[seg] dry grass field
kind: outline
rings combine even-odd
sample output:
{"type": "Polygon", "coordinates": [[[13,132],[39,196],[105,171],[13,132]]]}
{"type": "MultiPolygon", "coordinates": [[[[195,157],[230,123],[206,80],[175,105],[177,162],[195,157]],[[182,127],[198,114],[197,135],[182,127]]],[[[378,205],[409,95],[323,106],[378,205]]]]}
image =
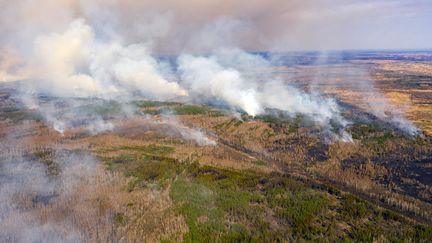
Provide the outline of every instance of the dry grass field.
{"type": "Polygon", "coordinates": [[[0,229],[0,242],[19,242],[27,240],[85,242],[148,242],[315,241],[324,238],[329,241],[387,241],[428,242],[432,240],[432,74],[430,62],[414,63],[406,61],[359,60],[348,63],[277,67],[270,71],[305,89],[317,89],[336,98],[341,105],[343,116],[352,123],[346,128],[354,140],[350,143],[328,138],[325,130],[301,116],[291,117],[271,113],[255,117],[210,106],[141,100],[131,103],[138,111],[128,116],[117,115],[120,106],[114,101],[94,105],[95,100],[81,101],[87,112],[68,113],[68,106],[60,105],[57,112],[72,119],[63,134],[55,130],[53,124],[35,110],[24,107],[15,99],[9,86],[0,88],[0,229]],[[371,107],[378,104],[386,117],[402,114],[422,130],[418,136],[409,136],[387,121],[371,113],[371,107]],[[101,116],[103,131],[90,126],[93,112],[101,116]],[[359,85],[367,78],[367,86],[359,85]]]}

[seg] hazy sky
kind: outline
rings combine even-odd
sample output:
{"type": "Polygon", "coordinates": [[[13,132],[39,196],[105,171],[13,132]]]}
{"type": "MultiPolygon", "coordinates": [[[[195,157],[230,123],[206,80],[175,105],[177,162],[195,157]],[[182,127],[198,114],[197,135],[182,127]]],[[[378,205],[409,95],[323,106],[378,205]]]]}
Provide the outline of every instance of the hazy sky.
{"type": "Polygon", "coordinates": [[[168,53],[195,52],[207,52],[221,46],[234,46],[250,50],[312,50],[335,49],[407,49],[432,48],[432,0],[426,0],[236,0],[190,0],[186,1],[174,0],[147,1],[129,0],[28,0],[18,1],[0,0],[0,46],[17,46],[24,51],[38,35],[64,31],[73,19],[83,18],[94,28],[98,38],[103,39],[117,38],[126,43],[146,42],[151,43],[155,52],[168,53]]]}

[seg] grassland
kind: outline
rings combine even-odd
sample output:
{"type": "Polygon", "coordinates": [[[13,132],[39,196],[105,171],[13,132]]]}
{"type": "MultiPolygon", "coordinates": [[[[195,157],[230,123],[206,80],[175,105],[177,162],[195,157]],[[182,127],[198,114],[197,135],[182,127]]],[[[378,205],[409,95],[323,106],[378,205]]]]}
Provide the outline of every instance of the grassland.
{"type": "Polygon", "coordinates": [[[198,105],[177,103],[175,102],[146,101],[136,101],[132,103],[141,109],[143,113],[151,115],[156,115],[166,113],[170,113],[178,115],[202,115],[217,116],[221,116],[225,114],[221,110],[215,109],[209,106],[198,105]]]}
{"type": "MultiPolygon", "coordinates": [[[[155,101],[136,101],[129,104],[147,116],[142,116],[137,113],[127,118],[122,117],[124,105],[114,101],[96,101],[80,100],[77,107],[60,107],[58,115],[99,116],[115,125],[115,130],[94,135],[78,125],[62,134],[55,132],[39,113],[22,107],[5,98],[0,101],[0,136],[3,140],[0,161],[22,158],[43,167],[47,179],[56,181],[65,173],[64,168],[58,161],[77,153],[90,153],[102,163],[103,168],[88,180],[84,180],[68,194],[46,199],[42,204],[37,194],[16,198],[43,223],[56,222],[73,214],[73,229],[79,229],[87,241],[164,242],[294,242],[316,241],[367,242],[432,242],[432,174],[431,101],[429,64],[423,63],[407,68],[403,63],[370,61],[379,67],[371,71],[371,77],[390,103],[402,107],[407,104],[406,115],[424,131],[420,136],[410,137],[396,129],[389,123],[376,118],[366,112],[366,107],[359,91],[346,88],[351,85],[355,88],[356,72],[338,79],[348,83],[331,90],[345,106],[342,114],[353,123],[346,128],[355,140],[351,143],[325,140],[326,132],[302,116],[290,117],[276,110],[268,111],[267,115],[234,117],[227,111],[209,106],[155,101]],[[160,114],[175,115],[185,132],[192,128],[199,129],[216,141],[217,146],[200,146],[192,140],[184,139],[176,126],[160,121],[160,114]]],[[[309,80],[306,74],[296,79],[300,86],[309,80]]],[[[327,68],[340,70],[344,64],[327,68]]],[[[316,67],[307,67],[299,71],[311,70],[316,67]]]]}
{"type": "MultiPolygon", "coordinates": [[[[170,157],[174,152],[173,148],[162,145],[153,145],[141,147],[115,147],[116,152],[121,151],[116,157],[103,159],[111,170],[123,171],[125,175],[131,177],[133,183],[128,190],[135,191],[148,187],[158,190],[168,190],[173,206],[169,209],[185,218],[188,228],[182,239],[186,242],[199,242],[220,241],[224,242],[241,241],[257,242],[268,241],[293,241],[325,239],[331,241],[341,240],[346,241],[398,240],[427,241],[432,240],[432,228],[416,224],[396,213],[375,206],[350,194],[325,185],[318,184],[310,185],[276,172],[270,174],[251,171],[240,171],[200,165],[198,161],[180,160],[170,157]]],[[[129,220],[123,216],[117,220],[123,224],[129,220]]]]}
{"type": "MultiPolygon", "coordinates": [[[[275,116],[261,116],[254,118],[243,117],[243,120],[214,118],[204,115],[191,117],[183,116],[184,122],[202,126],[218,135],[220,141],[236,149],[256,156],[258,160],[266,160],[279,165],[287,173],[302,174],[307,177],[315,175],[341,186],[347,186],[370,197],[387,202],[403,211],[408,211],[429,221],[432,216],[427,213],[431,210],[430,199],[430,181],[427,177],[430,164],[430,157],[432,153],[431,138],[426,135],[414,137],[407,136],[387,123],[376,120],[369,121],[352,116],[348,118],[355,121],[347,130],[354,139],[354,143],[343,143],[335,142],[330,144],[319,138],[323,137],[319,127],[311,126],[309,122],[302,117],[290,118],[275,116]],[[413,177],[413,173],[418,175],[413,177]]],[[[365,116],[360,113],[359,117],[365,116]]]]}

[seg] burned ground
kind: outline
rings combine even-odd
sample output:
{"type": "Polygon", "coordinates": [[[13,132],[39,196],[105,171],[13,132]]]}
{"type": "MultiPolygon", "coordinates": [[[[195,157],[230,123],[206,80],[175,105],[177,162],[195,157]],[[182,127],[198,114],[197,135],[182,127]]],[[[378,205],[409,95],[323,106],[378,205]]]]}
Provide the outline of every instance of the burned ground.
{"type": "MultiPolygon", "coordinates": [[[[53,180],[40,185],[52,185],[52,190],[22,191],[17,197],[20,222],[44,225],[50,230],[54,221],[59,223],[63,235],[54,235],[59,239],[73,235],[84,241],[184,241],[188,242],[211,241],[285,241],[318,240],[324,237],[329,241],[345,240],[356,241],[388,240],[431,241],[432,199],[432,139],[428,131],[431,98],[424,83],[431,77],[425,74],[403,74],[377,69],[374,75],[379,86],[392,102],[413,102],[408,115],[423,131],[417,136],[409,136],[387,121],[381,119],[365,110],[365,106],[349,93],[340,92],[338,103],[343,109],[342,115],[351,122],[345,130],[353,137],[353,142],[344,142],[328,137],[329,131],[312,123],[302,116],[289,117],[275,110],[269,111],[267,115],[253,117],[210,106],[145,100],[139,100],[127,103],[133,112],[123,115],[123,106],[116,101],[90,100],[83,99],[73,103],[56,98],[54,108],[60,110],[63,117],[76,113],[63,134],[56,132],[40,112],[25,107],[16,97],[13,86],[9,84],[0,90],[0,136],[3,142],[0,162],[3,169],[0,175],[2,181],[12,181],[10,168],[21,163],[36,166],[39,176],[53,180]],[[71,169],[60,162],[69,158],[92,164],[94,169],[88,177],[78,177],[78,184],[67,184],[65,167],[71,169]],[[89,118],[112,124],[110,129],[93,132],[88,128],[89,118]],[[167,120],[166,115],[175,116],[176,120],[167,120]],[[406,85],[400,82],[413,82],[406,85]]],[[[13,218],[8,218],[8,234],[0,239],[10,239],[14,232],[13,218]]],[[[53,98],[39,97],[44,104],[53,102],[53,98]]]]}

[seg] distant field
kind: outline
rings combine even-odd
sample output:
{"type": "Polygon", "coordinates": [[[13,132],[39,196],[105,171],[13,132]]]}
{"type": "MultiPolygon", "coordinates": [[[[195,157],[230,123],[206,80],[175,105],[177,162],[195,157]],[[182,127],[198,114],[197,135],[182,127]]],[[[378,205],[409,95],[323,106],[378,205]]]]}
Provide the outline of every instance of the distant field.
{"type": "MultiPolygon", "coordinates": [[[[1,140],[0,168],[12,161],[24,160],[40,168],[40,177],[47,178],[55,185],[48,191],[19,192],[14,199],[27,217],[42,224],[54,223],[73,215],[71,222],[88,241],[165,242],[244,242],[286,241],[423,242],[432,242],[432,73],[431,52],[418,53],[362,52],[330,56],[327,63],[316,63],[314,54],[292,58],[281,57],[280,66],[263,71],[275,72],[287,82],[303,89],[317,89],[336,98],[342,114],[350,123],[345,129],[354,139],[348,143],[329,139],[329,129],[313,123],[304,116],[289,116],[275,109],[256,117],[215,106],[181,102],[177,100],[161,101],[139,99],[123,104],[119,101],[107,101],[100,99],[75,99],[70,104],[60,98],[41,97],[47,108],[56,109],[55,116],[49,118],[40,111],[25,107],[16,97],[11,83],[0,87],[0,136],[1,140]],[[392,123],[370,113],[370,105],[384,103],[393,110],[398,110],[423,131],[416,136],[409,136],[392,123]],[[68,171],[86,171],[86,167],[68,167],[61,162],[71,157],[83,163],[97,162],[97,169],[86,178],[79,177],[80,173],[68,175],[68,171]],[[54,130],[54,124],[58,119],[67,125],[63,134],[54,130]],[[73,178],[79,178],[78,183],[70,188],[63,187],[73,178]],[[367,79],[367,87],[359,85],[367,79]]],[[[0,173],[0,180],[13,181],[12,177],[5,177],[0,173]]],[[[337,124],[330,129],[338,129],[337,124]]]]}

